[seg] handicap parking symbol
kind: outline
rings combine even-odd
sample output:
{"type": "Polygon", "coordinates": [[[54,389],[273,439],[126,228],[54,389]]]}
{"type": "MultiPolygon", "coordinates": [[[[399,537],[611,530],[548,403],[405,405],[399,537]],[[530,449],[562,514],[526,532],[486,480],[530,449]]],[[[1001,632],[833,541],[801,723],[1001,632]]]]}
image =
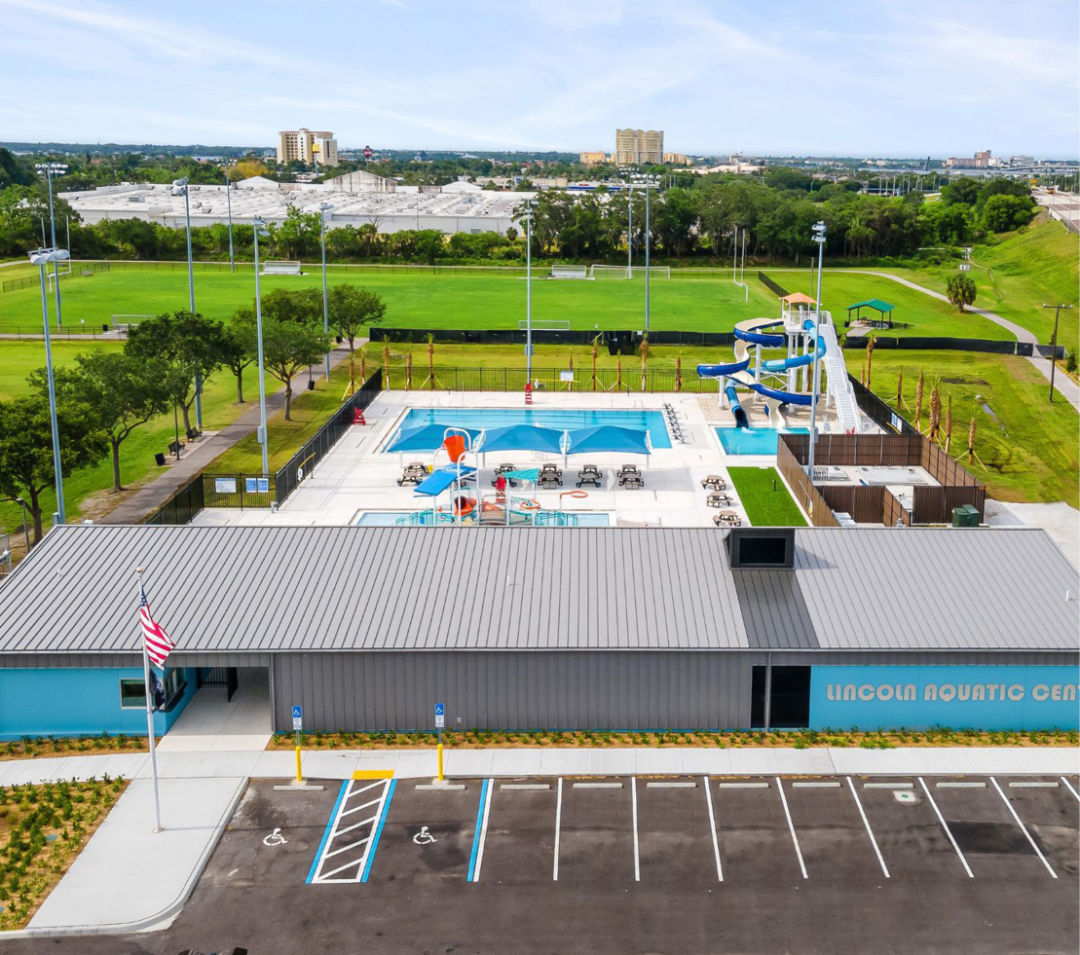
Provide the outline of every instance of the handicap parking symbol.
{"type": "Polygon", "coordinates": [[[426,825],[421,827],[419,831],[413,835],[413,842],[418,845],[427,845],[436,843],[439,840],[431,833],[426,825]]]}
{"type": "Polygon", "coordinates": [[[274,847],[287,844],[287,841],[281,832],[280,827],[275,827],[271,833],[264,837],[263,844],[268,847],[274,847]]]}

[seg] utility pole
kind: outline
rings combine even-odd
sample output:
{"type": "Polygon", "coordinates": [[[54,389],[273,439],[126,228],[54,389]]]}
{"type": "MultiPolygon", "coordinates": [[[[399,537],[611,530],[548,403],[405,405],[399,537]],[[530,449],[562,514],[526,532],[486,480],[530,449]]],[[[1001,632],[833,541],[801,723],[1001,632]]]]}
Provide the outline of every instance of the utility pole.
{"type": "Polygon", "coordinates": [[[1042,304],[1044,309],[1054,308],[1055,312],[1055,321],[1051,344],[1051,354],[1050,356],[1051,366],[1049,396],[1049,402],[1053,403],[1054,386],[1056,363],[1056,350],[1060,310],[1073,308],[1072,304],[1060,304],[1054,305],[1042,304]]]}

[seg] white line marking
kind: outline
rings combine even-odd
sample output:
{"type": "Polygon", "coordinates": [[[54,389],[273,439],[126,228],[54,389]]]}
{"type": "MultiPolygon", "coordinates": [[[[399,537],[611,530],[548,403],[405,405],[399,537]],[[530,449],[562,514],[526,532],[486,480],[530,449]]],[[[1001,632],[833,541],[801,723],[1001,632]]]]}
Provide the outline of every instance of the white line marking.
{"type": "Polygon", "coordinates": [[[638,822],[636,786],[636,777],[631,777],[632,807],[633,835],[634,859],[634,872],[635,882],[640,882],[640,877],[639,843],[638,830],[638,822]]]}
{"type": "Polygon", "coordinates": [[[363,844],[369,840],[370,836],[368,836],[340,848],[324,854],[324,859],[328,859],[334,856],[363,844]]]}
{"type": "Polygon", "coordinates": [[[359,822],[337,830],[334,837],[339,836],[365,825],[372,823],[378,816],[373,816],[359,822]]]}
{"type": "Polygon", "coordinates": [[[864,789],[914,789],[914,784],[910,782],[868,782],[864,784],[864,789]]]}
{"type": "Polygon", "coordinates": [[[795,788],[840,788],[842,784],[838,781],[794,781],[791,785],[795,788]]]}
{"type": "Polygon", "coordinates": [[[981,781],[940,781],[935,783],[935,788],[942,789],[965,789],[986,788],[985,782],[981,781]]]}
{"type": "Polygon", "coordinates": [[[769,788],[769,782],[719,782],[717,788],[724,789],[764,789],[769,788]]]}
{"type": "Polygon", "coordinates": [[[703,786],[706,796],[710,822],[711,834],[717,870],[718,880],[723,882],[723,876],[714,814],[708,777],[706,775],[703,779],[703,786]]]}
{"type": "Polygon", "coordinates": [[[384,784],[383,780],[379,780],[375,782],[354,790],[349,791],[346,796],[346,800],[370,790],[376,787],[384,784]]]}
{"type": "Polygon", "coordinates": [[[860,800],[857,794],[857,791],[850,776],[846,779],[872,845],[885,877],[890,879],[890,874],[883,858],[860,800]]]}
{"type": "Polygon", "coordinates": [[[624,784],[621,782],[579,782],[573,782],[573,788],[592,789],[622,789],[624,784]]]}
{"type": "Polygon", "coordinates": [[[334,880],[330,878],[338,873],[355,866],[361,866],[364,860],[362,859],[351,861],[325,875],[320,877],[319,882],[327,882],[332,881],[345,882],[355,882],[355,879],[343,880],[334,880]]]}
{"type": "Polygon", "coordinates": [[[693,781],[649,781],[645,784],[647,788],[672,789],[685,789],[696,788],[697,783],[693,781]]]}
{"type": "Polygon", "coordinates": [[[1050,865],[1020,818],[1012,804],[1004,793],[994,777],[990,777],[991,782],[1005,803],[1011,814],[1042,863],[1050,874],[1052,878],[1057,879],[1056,873],[1050,865]]]}
{"type": "Polygon", "coordinates": [[[563,779],[560,777],[557,784],[557,795],[553,863],[553,881],[558,881],[559,855],[561,818],[562,793],[563,789],[563,779]]]}
{"type": "Polygon", "coordinates": [[[797,837],[780,778],[776,776],[776,784],[782,803],[785,815],[803,878],[807,880],[808,876],[797,837]]]}
{"type": "Polygon", "coordinates": [[[1072,786],[1064,776],[1060,777],[1062,782],[1076,798],[1080,801],[1080,794],[1072,786]]]}
{"type": "Polygon", "coordinates": [[[390,780],[381,779],[356,790],[352,789],[356,781],[351,781],[340,806],[317,869],[312,879],[312,884],[332,882],[337,883],[354,883],[359,881],[371,850],[371,840],[374,830],[374,825],[381,816],[390,787],[390,780]],[[357,793],[366,791],[379,786],[383,787],[380,798],[376,801],[379,805],[375,815],[361,822],[340,829],[342,820],[348,811],[344,809],[345,804],[357,793]],[[366,847],[358,860],[349,862],[329,872],[322,871],[329,859],[349,849],[354,849],[362,844],[366,847]],[[335,840],[344,834],[365,825],[372,825],[372,831],[362,839],[339,848],[332,849],[335,840]],[[356,878],[334,879],[333,875],[357,866],[356,878]]]}
{"type": "Polygon", "coordinates": [[[492,780],[489,778],[482,819],[481,830],[477,848],[477,852],[473,874],[473,882],[479,882],[487,831],[493,789],[492,780]]]}
{"type": "Polygon", "coordinates": [[[377,798],[368,802],[346,810],[341,814],[343,817],[359,811],[370,806],[377,804],[380,800],[377,798]]]}
{"type": "Polygon", "coordinates": [[[918,780],[922,787],[935,813],[964,868],[969,878],[974,878],[974,875],[953,836],[945,820],[931,794],[923,778],[920,776],[918,780]]]}
{"type": "Polygon", "coordinates": [[[1009,788],[1059,788],[1059,783],[1052,780],[1050,781],[1013,781],[1008,783],[1009,788]]]}
{"type": "Polygon", "coordinates": [[[550,784],[510,784],[504,783],[499,786],[500,790],[523,791],[550,791],[550,784]]]}

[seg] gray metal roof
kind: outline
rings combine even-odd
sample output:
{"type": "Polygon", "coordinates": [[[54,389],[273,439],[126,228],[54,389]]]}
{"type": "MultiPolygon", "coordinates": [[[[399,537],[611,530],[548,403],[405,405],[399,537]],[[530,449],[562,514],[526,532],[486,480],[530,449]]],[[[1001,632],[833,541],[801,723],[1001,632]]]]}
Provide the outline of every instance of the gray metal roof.
{"type": "Polygon", "coordinates": [[[799,529],[796,534],[796,570],[730,570],[723,532],[708,528],[396,528],[247,526],[171,527],[97,525],[56,527],[0,588],[0,653],[139,652],[135,566],[144,566],[148,596],[155,615],[177,641],[178,652],[395,650],[644,649],[650,650],[837,649],[1076,650],[1079,575],[1043,532],[1030,530],[854,529],[799,529]]]}

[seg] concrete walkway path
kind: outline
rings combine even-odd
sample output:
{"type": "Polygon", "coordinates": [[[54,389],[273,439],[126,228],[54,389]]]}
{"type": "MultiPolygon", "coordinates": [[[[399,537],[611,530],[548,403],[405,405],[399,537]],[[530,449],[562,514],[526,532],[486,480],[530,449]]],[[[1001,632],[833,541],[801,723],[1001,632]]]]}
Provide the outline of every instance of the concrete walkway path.
{"type": "MultiPolygon", "coordinates": [[[[0,786],[105,775],[134,780],[25,930],[0,934],[0,938],[129,932],[164,927],[179,912],[192,891],[243,793],[249,777],[286,779],[294,776],[294,753],[287,751],[158,752],[163,831],[154,833],[153,793],[148,754],[137,753],[0,761],[0,786]]],[[[538,748],[451,750],[446,754],[446,775],[464,777],[702,774],[717,775],[1065,775],[1080,771],[1080,750],[1062,747],[912,748],[869,750],[854,747],[809,749],[621,748],[538,748]]],[[[309,779],[343,780],[364,769],[393,770],[398,778],[431,778],[437,765],[434,749],[410,750],[320,750],[303,752],[304,775],[309,779]]]]}
{"type": "MultiPolygon", "coordinates": [[[[197,475],[207,468],[212,461],[257,429],[259,422],[258,402],[249,400],[252,406],[236,420],[221,430],[188,445],[178,462],[172,459],[168,469],[153,481],[137,490],[98,522],[109,524],[137,524],[162,505],[197,475]]],[[[267,396],[267,416],[284,408],[285,391],[283,387],[267,396]]],[[[335,348],[331,355],[331,366],[335,367],[348,360],[349,352],[346,344],[335,348]]],[[[292,379],[294,399],[306,390],[307,372],[292,379]]],[[[357,339],[356,348],[366,343],[366,339],[357,339]]]]}

